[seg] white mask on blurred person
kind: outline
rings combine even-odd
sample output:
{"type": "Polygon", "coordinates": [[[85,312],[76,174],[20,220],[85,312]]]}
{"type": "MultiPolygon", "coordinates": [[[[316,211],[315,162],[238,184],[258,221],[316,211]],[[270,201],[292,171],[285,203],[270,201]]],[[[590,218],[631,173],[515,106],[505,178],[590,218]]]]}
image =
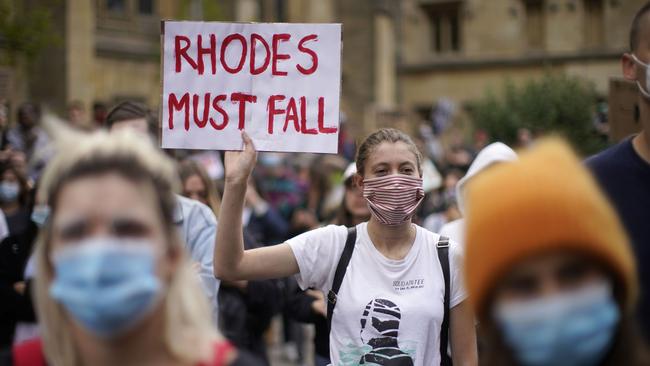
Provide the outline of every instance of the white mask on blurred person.
{"type": "Polygon", "coordinates": [[[639,82],[640,81],[636,81],[637,86],[639,89],[642,95],[647,98],[650,99],[650,91],[649,93],[650,87],[650,65],[643,62],[638,59],[636,55],[632,54],[631,56],[634,61],[645,69],[645,85],[642,86],[639,82]]]}

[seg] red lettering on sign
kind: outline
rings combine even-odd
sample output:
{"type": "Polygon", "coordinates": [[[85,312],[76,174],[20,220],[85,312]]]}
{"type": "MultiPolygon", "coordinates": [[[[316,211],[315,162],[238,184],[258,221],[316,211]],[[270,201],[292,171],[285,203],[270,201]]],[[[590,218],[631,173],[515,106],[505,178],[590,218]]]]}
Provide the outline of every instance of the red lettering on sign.
{"type": "Polygon", "coordinates": [[[308,48],[304,46],[305,43],[312,40],[317,41],[317,34],[312,34],[307,36],[306,36],[301,39],[298,44],[298,50],[302,52],[310,55],[312,59],[312,64],[310,68],[305,68],[298,64],[296,67],[302,74],[306,75],[313,74],[316,70],[318,66],[318,55],[313,50],[308,48]]]}
{"type": "Polygon", "coordinates": [[[300,99],[301,117],[301,130],[300,132],[304,134],[314,134],[312,135],[318,134],[317,130],[314,128],[308,129],[307,126],[307,115],[306,111],[307,107],[306,97],[301,97],[300,99]]]}
{"type": "Polygon", "coordinates": [[[175,59],[175,69],[176,73],[181,73],[181,57],[185,59],[190,65],[193,69],[197,69],[197,65],[192,58],[187,55],[187,52],[190,46],[190,41],[188,37],[180,35],[176,35],[175,38],[175,45],[174,49],[175,59]],[[184,45],[181,45],[181,41],[185,43],[184,45]]]}
{"type": "Polygon", "coordinates": [[[319,97],[318,102],[318,129],[320,133],[328,134],[332,134],[337,132],[339,128],[335,127],[328,127],[324,126],[324,97],[319,97]]]}
{"type": "Polygon", "coordinates": [[[267,129],[269,134],[273,134],[274,116],[286,112],[282,109],[276,109],[275,104],[276,101],[281,101],[285,99],[285,95],[270,95],[267,106],[268,116],[268,125],[267,129]]]}
{"type": "Polygon", "coordinates": [[[222,115],[222,123],[218,124],[211,116],[209,121],[213,128],[217,130],[223,130],[227,125],[229,121],[229,117],[225,110],[218,103],[227,99],[227,95],[221,94],[214,98],[212,102],[212,106],[216,111],[222,115]]]}
{"type": "Polygon", "coordinates": [[[250,64],[250,71],[252,75],[256,75],[260,74],[266,70],[270,62],[271,54],[270,50],[269,45],[264,38],[260,35],[256,33],[252,33],[251,36],[250,64]],[[265,54],[264,63],[260,67],[256,67],[255,61],[256,55],[256,44],[258,41],[262,44],[265,50],[265,54]]]}
{"type": "Polygon", "coordinates": [[[239,122],[238,126],[239,130],[243,130],[245,127],[245,120],[246,104],[247,102],[252,103],[257,103],[257,97],[252,95],[240,93],[233,93],[231,96],[231,102],[239,102],[239,122]]]}
{"type": "Polygon", "coordinates": [[[296,132],[300,132],[299,121],[296,103],[295,99],[291,96],[287,105],[285,119],[285,123],[283,128],[283,132],[286,132],[288,127],[289,121],[293,122],[296,132]]]}
{"type": "Polygon", "coordinates": [[[192,96],[193,114],[193,118],[196,125],[200,128],[204,128],[208,121],[209,115],[209,110],[208,106],[210,105],[210,93],[206,93],[204,96],[203,115],[201,119],[198,118],[199,102],[200,96],[196,94],[192,96]]]}
{"type": "Polygon", "coordinates": [[[234,33],[227,36],[222,42],[220,56],[222,65],[225,70],[230,73],[233,74],[237,73],[242,70],[243,67],[246,60],[247,48],[247,43],[245,37],[238,33],[234,33]],[[225,58],[226,50],[228,46],[233,40],[237,40],[241,43],[242,47],[241,53],[240,60],[238,64],[235,68],[231,68],[227,63],[225,58]]]}
{"type": "Polygon", "coordinates": [[[284,71],[279,71],[277,68],[279,60],[283,60],[290,59],[290,55],[286,54],[278,53],[279,42],[285,42],[291,39],[291,34],[282,33],[280,34],[274,34],[272,40],[272,75],[279,76],[286,76],[288,72],[284,71]]]}
{"type": "Polygon", "coordinates": [[[214,34],[210,34],[209,39],[209,47],[203,47],[202,40],[202,36],[199,34],[197,38],[197,47],[198,69],[198,74],[203,76],[204,70],[204,62],[203,57],[208,54],[210,57],[211,68],[212,74],[216,74],[216,38],[214,34]]]}
{"type": "Polygon", "coordinates": [[[184,94],[179,101],[175,93],[170,93],[168,101],[168,126],[171,131],[174,127],[173,117],[174,115],[174,111],[177,110],[179,111],[184,110],[185,120],[185,129],[188,130],[189,128],[189,93],[184,94]]]}

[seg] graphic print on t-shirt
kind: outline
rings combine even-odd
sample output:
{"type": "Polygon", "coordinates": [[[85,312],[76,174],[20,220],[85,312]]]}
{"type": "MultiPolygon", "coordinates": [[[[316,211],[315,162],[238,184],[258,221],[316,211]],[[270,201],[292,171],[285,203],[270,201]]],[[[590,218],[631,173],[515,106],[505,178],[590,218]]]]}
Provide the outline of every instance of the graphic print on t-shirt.
{"type": "MultiPolygon", "coordinates": [[[[354,364],[365,365],[408,366],[412,366],[414,362],[412,355],[415,354],[415,350],[405,350],[401,348],[398,341],[401,316],[400,308],[392,301],[382,298],[375,298],[368,303],[365,308],[360,319],[360,339],[365,345],[359,348],[351,345],[341,352],[341,361],[345,360],[352,361],[353,357],[357,359],[354,364]]],[[[350,361],[344,364],[352,364],[350,361]]]]}

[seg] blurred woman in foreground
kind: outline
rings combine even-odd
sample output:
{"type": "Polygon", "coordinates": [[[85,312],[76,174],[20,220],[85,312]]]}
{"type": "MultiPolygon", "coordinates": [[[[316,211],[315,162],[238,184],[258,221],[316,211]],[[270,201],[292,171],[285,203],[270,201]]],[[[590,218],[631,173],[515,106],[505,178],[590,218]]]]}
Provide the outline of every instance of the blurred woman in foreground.
{"type": "Polygon", "coordinates": [[[496,166],[476,177],[467,186],[468,200],[466,274],[470,300],[485,332],[486,347],[483,360],[486,365],[561,366],[628,365],[649,365],[640,337],[633,330],[633,312],[637,291],[637,281],[634,262],[626,236],[618,219],[592,179],[564,143],[552,140],[540,144],[532,151],[522,154],[520,161],[496,166]],[[494,196],[494,191],[507,193],[494,196]]]}
{"type": "Polygon", "coordinates": [[[220,365],[241,363],[236,350],[211,328],[209,308],[201,292],[198,281],[187,260],[173,221],[175,203],[173,191],[177,184],[176,173],[171,162],[151,145],[126,131],[112,134],[98,133],[82,136],[68,132],[57,141],[59,153],[49,164],[41,186],[51,209],[51,217],[43,228],[37,246],[36,296],[38,317],[42,327],[42,340],[23,344],[13,349],[13,363],[19,364],[38,355],[50,365],[220,365]]]}

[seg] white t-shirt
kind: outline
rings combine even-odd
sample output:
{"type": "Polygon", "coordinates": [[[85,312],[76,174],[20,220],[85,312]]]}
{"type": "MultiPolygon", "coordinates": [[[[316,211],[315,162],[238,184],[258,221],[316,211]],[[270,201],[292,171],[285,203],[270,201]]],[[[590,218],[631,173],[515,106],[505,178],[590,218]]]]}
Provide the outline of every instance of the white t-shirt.
{"type": "MultiPolygon", "coordinates": [[[[330,337],[330,357],[333,365],[357,365],[361,363],[392,365],[440,365],[439,342],[440,329],[444,314],[444,279],[436,248],[439,235],[418,226],[414,244],[403,260],[392,260],[385,257],[375,248],[368,235],[367,223],[357,224],[357,237],[354,251],[339,291],[333,316],[330,337]]],[[[331,225],[302,234],[288,241],[301,271],[295,277],[303,290],[310,287],[321,289],[326,295],[331,287],[338,262],[342,253],[347,236],[347,227],[331,225]]],[[[452,309],[466,298],[462,275],[462,253],[457,244],[451,242],[449,251],[450,273],[450,305],[452,309]]]]}

